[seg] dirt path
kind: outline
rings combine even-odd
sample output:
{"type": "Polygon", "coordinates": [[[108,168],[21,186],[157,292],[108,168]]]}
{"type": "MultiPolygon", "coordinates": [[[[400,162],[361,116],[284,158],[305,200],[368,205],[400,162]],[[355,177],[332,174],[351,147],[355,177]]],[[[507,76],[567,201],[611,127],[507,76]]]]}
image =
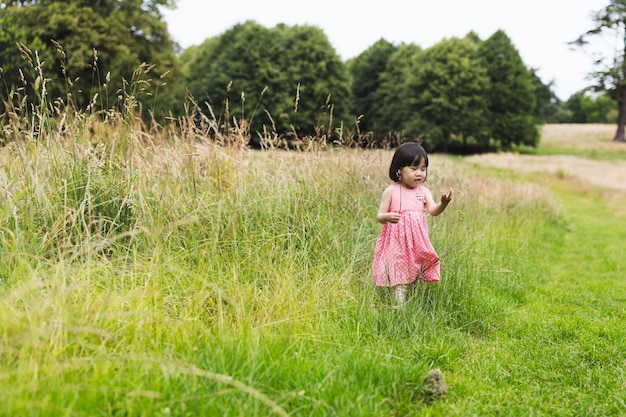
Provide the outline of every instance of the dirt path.
{"type": "Polygon", "coordinates": [[[540,172],[561,177],[574,177],[591,184],[611,189],[626,191],[626,162],[616,162],[596,161],[573,156],[562,155],[548,156],[542,156],[522,155],[510,153],[474,155],[466,158],[466,162],[480,165],[518,170],[526,172],[540,172]]]}

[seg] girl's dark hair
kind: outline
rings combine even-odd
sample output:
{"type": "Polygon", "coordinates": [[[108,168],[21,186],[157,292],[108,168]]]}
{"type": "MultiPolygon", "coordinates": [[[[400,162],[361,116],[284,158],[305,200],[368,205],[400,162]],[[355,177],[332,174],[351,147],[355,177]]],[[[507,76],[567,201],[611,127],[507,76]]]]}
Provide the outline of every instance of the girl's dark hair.
{"type": "Polygon", "coordinates": [[[398,171],[407,166],[418,166],[423,160],[427,168],[428,166],[428,155],[422,146],[414,142],[403,142],[396,150],[393,156],[389,170],[389,176],[392,181],[399,182],[398,171]]]}

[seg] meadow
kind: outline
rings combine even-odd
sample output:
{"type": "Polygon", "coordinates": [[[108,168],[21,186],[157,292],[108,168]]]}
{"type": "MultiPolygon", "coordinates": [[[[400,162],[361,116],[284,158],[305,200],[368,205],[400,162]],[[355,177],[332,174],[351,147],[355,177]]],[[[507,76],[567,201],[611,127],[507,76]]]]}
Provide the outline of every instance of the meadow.
{"type": "MultiPolygon", "coordinates": [[[[611,203],[625,196],[567,175],[524,172],[446,155],[431,155],[428,186],[436,193],[452,185],[456,195],[445,213],[429,220],[432,242],[442,258],[442,282],[413,286],[404,309],[396,309],[389,293],[372,285],[369,271],[379,226],[375,217],[392,151],[323,146],[312,142],[303,150],[249,150],[239,132],[208,140],[207,128],[188,127],[152,131],[130,119],[85,117],[47,124],[0,149],[0,384],[0,416],[617,416],[626,414],[625,257],[624,214],[611,210],[611,203]],[[423,378],[439,368],[447,385],[433,388],[423,378]]],[[[586,158],[588,150],[575,145],[573,131],[545,130],[537,153],[549,158],[556,149],[586,158]]],[[[597,144],[593,159],[610,163],[624,156],[605,133],[585,136],[597,144]]]]}

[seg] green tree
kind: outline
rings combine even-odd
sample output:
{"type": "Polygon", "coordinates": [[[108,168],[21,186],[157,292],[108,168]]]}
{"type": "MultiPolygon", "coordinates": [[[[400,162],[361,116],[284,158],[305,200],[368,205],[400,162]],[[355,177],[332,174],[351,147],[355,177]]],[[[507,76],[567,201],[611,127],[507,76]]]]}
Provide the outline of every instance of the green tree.
{"type": "Polygon", "coordinates": [[[608,123],[613,116],[616,109],[616,104],[614,100],[605,94],[590,94],[585,88],[572,95],[565,104],[565,109],[569,111],[571,115],[570,121],[574,123],[608,123]]]}
{"type": "Polygon", "coordinates": [[[408,104],[412,117],[407,124],[407,136],[425,135],[425,145],[432,151],[467,151],[474,146],[484,150],[489,145],[489,119],[488,98],[485,93],[489,87],[489,80],[486,71],[479,58],[476,43],[470,39],[447,38],[417,56],[418,60],[413,77],[407,80],[408,104]]]}
{"type": "Polygon", "coordinates": [[[538,123],[556,123],[557,119],[556,115],[561,109],[562,103],[553,90],[554,81],[544,84],[540,77],[536,74],[536,70],[532,69],[530,71],[531,82],[533,87],[536,105],[534,115],[535,118],[538,123]]]}
{"type": "Polygon", "coordinates": [[[586,95],[581,98],[581,105],[586,114],[588,123],[605,123],[608,121],[608,117],[615,104],[614,100],[610,99],[607,95],[604,94],[595,96],[586,95]]]}
{"type": "Polygon", "coordinates": [[[174,46],[162,17],[159,7],[174,7],[174,0],[101,0],[97,1],[77,0],[34,0],[30,1],[7,1],[0,10],[0,23],[3,33],[4,50],[3,73],[8,89],[20,84],[20,71],[29,65],[21,58],[16,43],[22,44],[34,53],[41,54],[47,58],[42,69],[49,80],[47,91],[51,99],[62,98],[68,104],[84,110],[97,93],[99,97],[99,105],[103,108],[119,105],[118,98],[121,92],[136,94],[140,104],[145,108],[167,112],[178,97],[176,86],[172,84],[176,79],[176,57],[174,53],[174,46]],[[170,83],[162,75],[168,72],[173,72],[170,83]],[[128,86],[133,80],[137,84],[128,86]],[[145,63],[143,70],[137,70],[145,63]]]}
{"type": "Polygon", "coordinates": [[[482,66],[486,68],[489,81],[487,92],[489,101],[489,108],[491,132],[491,137],[507,149],[516,144],[536,146],[538,142],[539,136],[534,116],[536,107],[536,97],[531,73],[524,64],[519,54],[504,31],[498,30],[486,40],[479,44],[478,52],[482,60],[482,66]]]}
{"type": "Polygon", "coordinates": [[[284,75],[285,93],[293,92],[288,106],[281,114],[286,115],[287,110],[294,109],[293,116],[289,117],[293,129],[299,136],[308,135],[324,136],[328,139],[336,137],[334,130],[354,125],[354,117],[350,114],[351,103],[348,70],[322,30],[314,26],[291,26],[280,25],[273,30],[281,32],[283,44],[281,71],[284,75]],[[294,104],[298,106],[296,112],[294,104]]]}
{"type": "Polygon", "coordinates": [[[378,124],[381,117],[381,104],[378,95],[382,81],[381,77],[385,70],[390,57],[398,48],[384,39],[380,39],[365,51],[355,58],[348,62],[348,67],[351,77],[351,88],[353,105],[352,113],[360,117],[359,125],[360,131],[364,133],[371,132],[374,137],[379,136],[379,129],[378,124]]]}
{"type": "Polygon", "coordinates": [[[253,144],[258,144],[258,136],[264,131],[273,131],[280,135],[309,136],[332,136],[334,128],[349,120],[350,98],[346,68],[320,29],[312,26],[298,26],[290,27],[282,24],[270,30],[251,20],[235,26],[218,37],[206,41],[197,48],[181,55],[181,65],[189,74],[189,88],[194,97],[207,102],[213,110],[213,114],[224,120],[224,125],[227,129],[231,121],[245,119],[253,135],[251,139],[253,144]]]}
{"type": "Polygon", "coordinates": [[[602,36],[607,33],[616,33],[615,39],[622,39],[623,43],[615,51],[614,56],[598,56],[594,57],[595,70],[588,75],[596,82],[591,87],[595,92],[604,93],[617,102],[618,113],[617,118],[617,128],[614,141],[626,143],[625,129],[626,125],[626,0],[610,0],[606,7],[594,13],[593,20],[594,27],[577,38],[570,44],[581,47],[588,46],[592,37],[602,36]]]}
{"type": "Polygon", "coordinates": [[[35,38],[30,44],[31,49],[18,42],[25,37],[25,29],[13,23],[12,16],[0,10],[0,83],[3,92],[0,102],[0,121],[6,118],[8,112],[22,118],[31,106],[38,107],[45,103],[46,97],[42,97],[42,76],[38,73],[37,66],[44,67],[55,60],[55,56],[50,49],[48,44],[44,44],[41,39],[35,38]],[[28,98],[28,103],[24,103],[23,98],[28,98]]]}
{"type": "Polygon", "coordinates": [[[568,111],[569,115],[569,119],[566,121],[573,123],[587,123],[587,115],[583,107],[582,102],[585,95],[585,90],[581,90],[571,95],[569,99],[565,103],[564,108],[568,111]]]}
{"type": "Polygon", "coordinates": [[[179,64],[181,72],[189,89],[193,91],[203,90],[201,86],[205,85],[209,82],[207,76],[206,66],[201,65],[212,62],[214,56],[220,39],[217,37],[207,39],[198,45],[193,45],[183,50],[179,56],[179,64]]]}
{"type": "Polygon", "coordinates": [[[379,106],[376,123],[379,127],[375,140],[379,146],[386,144],[394,145],[405,136],[407,125],[412,118],[416,117],[415,109],[411,108],[409,101],[411,96],[408,83],[414,76],[418,63],[418,57],[423,52],[420,46],[411,43],[400,45],[397,49],[389,58],[384,72],[380,74],[380,86],[373,97],[379,106]]]}
{"type": "Polygon", "coordinates": [[[182,66],[189,68],[190,77],[189,88],[194,97],[210,106],[213,113],[223,124],[222,128],[229,130],[235,122],[239,127],[248,126],[253,131],[261,131],[263,125],[271,125],[270,113],[262,110],[275,108],[276,99],[275,91],[279,89],[281,75],[280,66],[280,41],[276,34],[255,22],[249,21],[242,24],[237,24],[217,38],[207,40],[200,45],[194,56],[181,55],[182,66]],[[261,103],[261,111],[258,108],[257,103],[261,103]],[[187,62],[185,58],[194,58],[187,62]]]}

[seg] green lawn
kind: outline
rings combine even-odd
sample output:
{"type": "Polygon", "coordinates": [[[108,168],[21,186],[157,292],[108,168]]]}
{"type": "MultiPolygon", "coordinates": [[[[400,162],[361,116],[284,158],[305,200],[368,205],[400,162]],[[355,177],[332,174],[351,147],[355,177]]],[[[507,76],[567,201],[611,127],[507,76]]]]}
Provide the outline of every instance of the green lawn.
{"type": "Polygon", "coordinates": [[[617,416],[626,414],[626,343],[623,325],[626,315],[624,304],[626,300],[626,258],[623,251],[626,234],[625,218],[616,216],[599,201],[569,192],[554,190],[555,196],[561,205],[563,221],[545,228],[529,240],[530,246],[519,252],[519,256],[527,258],[528,269],[521,263],[518,273],[524,276],[525,302],[510,310],[500,324],[498,330],[485,340],[477,341],[453,368],[451,378],[458,378],[460,393],[436,406],[431,415],[498,415],[617,416]]]}

